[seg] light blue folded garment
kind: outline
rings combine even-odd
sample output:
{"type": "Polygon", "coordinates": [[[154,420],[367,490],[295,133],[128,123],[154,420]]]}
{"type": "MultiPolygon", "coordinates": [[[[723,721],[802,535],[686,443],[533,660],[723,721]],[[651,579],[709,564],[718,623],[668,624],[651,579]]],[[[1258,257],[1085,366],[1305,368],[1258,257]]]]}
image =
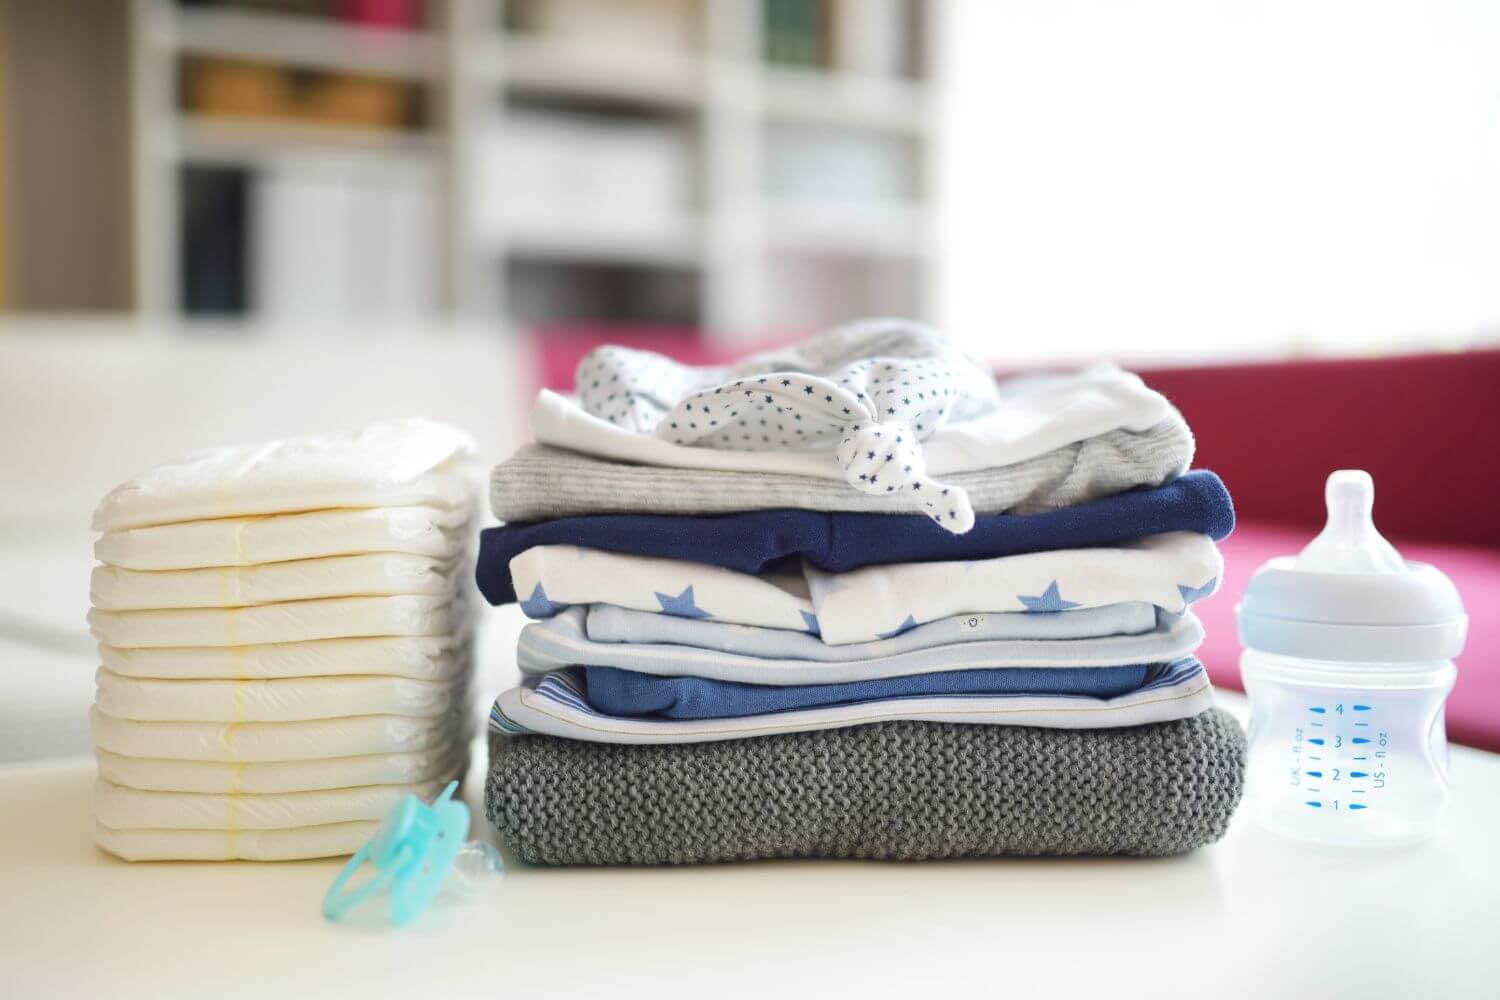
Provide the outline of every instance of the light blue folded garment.
{"type": "Polygon", "coordinates": [[[944,618],[912,628],[890,638],[833,646],[806,632],[764,628],[643,611],[602,604],[588,605],[585,633],[589,639],[600,643],[677,644],[765,658],[844,662],[870,659],[958,643],[1003,640],[1062,640],[1139,635],[1158,628],[1158,610],[1149,602],[1131,602],[1042,614],[1023,612],[978,613],[944,618]]]}
{"type": "MultiPolygon", "coordinates": [[[[590,635],[599,606],[569,608],[553,618],[530,624],[521,632],[516,659],[524,674],[542,674],[568,667],[611,667],[637,673],[762,685],[837,684],[965,670],[1017,668],[1103,668],[1172,661],[1188,655],[1202,643],[1203,627],[1191,613],[1180,617],[1163,613],[1155,629],[1136,635],[1109,635],[1090,638],[984,639],[929,645],[860,658],[844,655],[823,660],[749,655],[675,643],[594,642],[590,635]]],[[[902,641],[944,623],[933,623],[889,640],[832,648],[840,653],[871,648],[890,650],[913,644],[902,641]]],[[[829,649],[814,637],[763,629],[744,630],[804,640],[801,645],[829,649]]],[[[975,618],[1062,619],[1082,612],[1064,612],[1047,615],[988,615],[975,618]]],[[[642,618],[657,618],[700,627],[715,624],[641,613],[642,618]]],[[[931,631],[916,641],[923,642],[939,633],[931,631]]],[[[768,644],[784,641],[768,638],[768,644]]]]}

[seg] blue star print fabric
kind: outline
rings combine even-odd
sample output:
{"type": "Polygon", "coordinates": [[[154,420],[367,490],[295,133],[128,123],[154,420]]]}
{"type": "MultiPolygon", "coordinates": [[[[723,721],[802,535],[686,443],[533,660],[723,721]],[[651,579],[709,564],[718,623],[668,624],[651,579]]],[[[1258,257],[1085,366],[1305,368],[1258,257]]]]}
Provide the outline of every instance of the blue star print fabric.
{"type": "MultiPolygon", "coordinates": [[[[597,515],[501,526],[483,531],[476,571],[478,587],[492,605],[517,602],[509,567],[511,559],[533,546],[565,545],[705,563],[754,575],[799,559],[834,573],[880,564],[981,560],[1041,551],[1114,545],[1147,536],[1180,531],[1203,534],[1217,541],[1227,537],[1234,527],[1233,505],[1222,481],[1210,471],[1194,471],[1158,488],[1130,492],[1064,509],[1025,515],[979,515],[972,530],[960,536],[939,529],[926,516],[785,510],[698,517],[650,515],[597,515]]],[[[1050,592],[1036,595],[1036,611],[1066,609],[1065,595],[1050,592]]],[[[692,608],[692,595],[659,595],[664,607],[692,608]]],[[[546,600],[543,595],[519,595],[529,600],[546,600]]]]}

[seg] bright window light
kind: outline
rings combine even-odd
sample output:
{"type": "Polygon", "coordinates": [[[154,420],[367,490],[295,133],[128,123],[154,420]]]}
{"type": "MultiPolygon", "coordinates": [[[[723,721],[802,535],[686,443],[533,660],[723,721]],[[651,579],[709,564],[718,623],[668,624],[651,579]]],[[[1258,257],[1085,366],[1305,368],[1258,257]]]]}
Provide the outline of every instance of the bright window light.
{"type": "Polygon", "coordinates": [[[1446,347],[1493,339],[1500,333],[1500,5],[1482,0],[953,0],[945,29],[943,155],[938,158],[944,243],[939,321],[978,352],[995,359],[1033,361],[1112,356],[1124,361],[1222,358],[1291,353],[1364,353],[1413,347],[1446,347]]]}

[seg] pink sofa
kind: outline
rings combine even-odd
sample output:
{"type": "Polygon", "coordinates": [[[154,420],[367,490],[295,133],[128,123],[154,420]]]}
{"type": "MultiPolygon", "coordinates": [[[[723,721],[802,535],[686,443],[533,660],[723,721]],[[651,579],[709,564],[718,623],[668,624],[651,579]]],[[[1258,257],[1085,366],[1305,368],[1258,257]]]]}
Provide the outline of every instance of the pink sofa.
{"type": "Polygon", "coordinates": [[[1307,361],[1142,372],[1144,378],[1181,408],[1198,440],[1197,465],[1220,473],[1235,500],[1239,526],[1223,544],[1225,578],[1219,593],[1195,607],[1209,635],[1200,654],[1216,684],[1240,688],[1234,607],[1254,570],[1272,556],[1294,554],[1323,526],[1323,481],[1334,468],[1364,468],[1376,479],[1376,524],[1409,560],[1433,563],[1451,577],[1461,592],[1471,622],[1447,719],[1452,740],[1500,752],[1500,350],[1363,360],[1307,361]]]}

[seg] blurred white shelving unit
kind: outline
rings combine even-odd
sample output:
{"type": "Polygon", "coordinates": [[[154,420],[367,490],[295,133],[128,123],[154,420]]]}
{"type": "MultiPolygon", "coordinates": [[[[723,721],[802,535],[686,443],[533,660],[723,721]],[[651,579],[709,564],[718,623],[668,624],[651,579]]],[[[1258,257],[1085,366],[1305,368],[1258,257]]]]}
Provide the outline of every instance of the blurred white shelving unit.
{"type": "Polygon", "coordinates": [[[935,97],[938,60],[930,49],[939,0],[825,0],[846,28],[905,3],[917,41],[914,70],[902,76],[843,68],[803,69],[769,64],[765,57],[766,0],[672,0],[689,18],[683,47],[656,47],[620,40],[508,28],[506,0],[427,0],[422,28],[382,29],[244,5],[185,5],[176,0],[133,0],[136,299],[147,317],[169,319],[181,314],[181,178],[184,165],[273,169],[300,161],[401,164],[429,172],[435,202],[436,300],[444,313],[466,319],[523,325],[512,283],[518,265],[552,268],[566,293],[569,268],[671,273],[696,291],[684,322],[722,336],[817,325],[862,310],[870,297],[916,316],[929,312],[934,271],[932,150],[939,126],[935,97]],[[555,114],[560,122],[578,109],[679,128],[692,153],[691,195],[673,210],[561,215],[532,210],[496,174],[521,126],[555,114]],[[240,59],[316,73],[358,74],[420,84],[423,104],[420,127],[396,130],[212,117],[186,112],[181,94],[184,59],[240,59]],[[846,135],[852,143],[893,143],[906,167],[905,194],[895,201],[846,196],[837,188],[839,164],[810,159],[804,173],[835,190],[784,190],[782,136],[846,135]],[[828,264],[841,280],[820,283],[816,271],[828,264]],[[777,276],[799,274],[792,288],[777,276]]]}

